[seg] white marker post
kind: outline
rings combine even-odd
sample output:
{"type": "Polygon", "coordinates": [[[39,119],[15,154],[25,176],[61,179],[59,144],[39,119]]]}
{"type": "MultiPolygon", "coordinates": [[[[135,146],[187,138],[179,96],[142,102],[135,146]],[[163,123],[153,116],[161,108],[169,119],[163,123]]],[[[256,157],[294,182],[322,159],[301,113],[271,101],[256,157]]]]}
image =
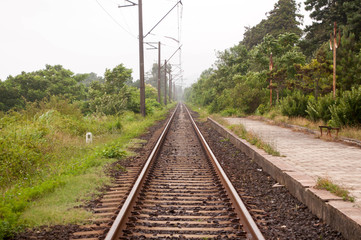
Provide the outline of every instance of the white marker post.
{"type": "Polygon", "coordinates": [[[87,144],[91,144],[92,142],[92,133],[91,132],[87,132],[86,135],[86,142],[87,144]]]}

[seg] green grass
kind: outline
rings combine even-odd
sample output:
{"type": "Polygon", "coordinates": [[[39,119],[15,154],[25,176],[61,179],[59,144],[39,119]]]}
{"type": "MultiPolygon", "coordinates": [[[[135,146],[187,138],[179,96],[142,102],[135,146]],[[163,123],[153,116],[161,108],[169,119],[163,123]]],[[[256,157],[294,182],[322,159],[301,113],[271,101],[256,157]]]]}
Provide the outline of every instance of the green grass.
{"type": "Polygon", "coordinates": [[[355,197],[351,196],[348,190],[332,182],[332,180],[326,177],[319,177],[318,179],[315,187],[318,189],[323,189],[328,191],[336,195],[337,196],[341,197],[344,201],[348,201],[353,202],[355,201],[355,197]]]}
{"type": "Polygon", "coordinates": [[[92,214],[84,209],[82,208],[73,208],[80,205],[86,201],[91,199],[91,197],[100,193],[97,189],[98,187],[106,184],[110,184],[110,178],[104,175],[101,167],[90,168],[85,174],[77,176],[68,176],[63,178],[64,185],[46,196],[31,203],[21,216],[21,220],[25,222],[29,226],[35,226],[74,223],[81,223],[92,218],[92,214]]]}
{"type": "MultiPolygon", "coordinates": [[[[126,112],[120,116],[95,116],[82,117],[74,106],[64,103],[60,107],[51,109],[43,106],[39,109],[31,108],[20,114],[15,112],[2,115],[0,130],[0,195],[0,239],[10,236],[15,232],[27,227],[57,224],[80,223],[92,218],[91,214],[80,208],[75,208],[99,193],[98,189],[111,181],[105,174],[103,170],[105,166],[126,156],[125,149],[127,145],[132,144],[132,140],[146,131],[155,121],[163,119],[168,109],[160,110],[145,118],[131,112],[126,112]],[[85,144],[85,131],[90,131],[94,134],[93,143],[89,145],[85,144]]],[[[123,171],[127,170],[119,164],[118,168],[123,171]]]]}
{"type": "Polygon", "coordinates": [[[202,122],[208,121],[207,120],[207,116],[208,118],[209,114],[206,108],[190,104],[191,103],[187,103],[187,107],[191,109],[193,111],[198,113],[199,114],[199,118],[198,119],[202,122]]]}
{"type": "Polygon", "coordinates": [[[231,140],[228,138],[224,138],[219,141],[221,142],[229,142],[231,140]]]}
{"type": "Polygon", "coordinates": [[[250,144],[254,145],[259,148],[262,149],[269,154],[273,156],[281,156],[280,152],[279,152],[276,150],[269,144],[265,142],[254,133],[252,132],[248,132],[242,124],[239,124],[235,125],[229,125],[228,128],[237,135],[242,138],[249,142],[250,144]]]}

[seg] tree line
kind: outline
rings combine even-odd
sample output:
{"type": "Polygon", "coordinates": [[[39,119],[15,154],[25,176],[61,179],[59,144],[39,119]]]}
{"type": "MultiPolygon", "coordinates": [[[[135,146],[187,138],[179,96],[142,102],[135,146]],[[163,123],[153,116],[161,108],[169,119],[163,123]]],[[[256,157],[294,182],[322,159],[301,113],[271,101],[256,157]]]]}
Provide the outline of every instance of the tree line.
{"type": "Polygon", "coordinates": [[[274,107],[279,108],[284,115],[308,117],[314,120],[323,120],[335,125],[356,125],[361,124],[361,103],[361,41],[360,37],[361,11],[361,1],[340,0],[328,1],[307,0],[304,2],[306,10],[310,11],[310,17],[314,20],[311,25],[301,30],[303,16],[299,13],[300,5],[294,0],[279,0],[271,11],[266,14],[267,18],[255,26],[246,28],[242,41],[230,48],[217,53],[217,59],[213,67],[208,69],[203,72],[196,83],[186,90],[185,97],[191,103],[207,107],[210,112],[221,112],[225,114],[242,114],[263,113],[274,107]],[[337,99],[330,98],[329,94],[332,90],[333,66],[333,56],[330,47],[330,37],[335,21],[340,31],[340,45],[337,51],[337,99]],[[352,121],[336,116],[348,116],[352,121]]]}
{"type": "MultiPolygon", "coordinates": [[[[94,73],[84,74],[76,74],[60,65],[46,65],[44,69],[39,70],[32,72],[24,72],[15,76],[10,76],[4,81],[0,81],[0,111],[18,110],[26,108],[27,103],[39,102],[50,98],[54,96],[67,100],[78,105],[84,114],[99,113],[107,115],[116,115],[126,110],[132,111],[136,113],[140,112],[140,105],[139,80],[134,82],[132,78],[132,70],[127,68],[122,63],[112,69],[106,69],[103,77],[94,73]]],[[[147,113],[151,113],[153,109],[161,107],[161,104],[157,102],[157,89],[150,84],[146,84],[146,109],[147,113]]],[[[148,82],[154,83],[148,79],[148,82]]]]}

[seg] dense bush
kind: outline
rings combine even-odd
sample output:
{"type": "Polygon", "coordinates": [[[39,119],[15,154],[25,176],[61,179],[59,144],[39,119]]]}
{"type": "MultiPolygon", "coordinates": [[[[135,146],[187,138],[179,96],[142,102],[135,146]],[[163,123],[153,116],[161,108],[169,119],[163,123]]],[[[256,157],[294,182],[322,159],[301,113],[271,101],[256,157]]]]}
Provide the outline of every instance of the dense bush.
{"type": "Polygon", "coordinates": [[[326,124],[331,118],[331,114],[330,107],[338,103],[333,97],[332,93],[329,94],[324,96],[317,99],[311,98],[308,103],[306,112],[307,112],[309,118],[313,121],[323,120],[326,124]]]}
{"type": "Polygon", "coordinates": [[[114,144],[109,144],[104,147],[100,152],[100,156],[102,156],[108,158],[113,158],[120,159],[126,156],[126,151],[122,150],[120,145],[116,143],[112,143],[114,144]]]}
{"type": "MultiPolygon", "coordinates": [[[[27,104],[24,110],[17,111],[0,112],[0,196],[0,239],[7,238],[26,223],[20,217],[22,213],[34,199],[42,197],[65,183],[64,179],[70,176],[77,176],[85,173],[91,168],[115,161],[109,158],[121,159],[125,156],[124,145],[126,141],[139,135],[156,119],[160,118],[160,112],[164,114],[166,110],[155,112],[153,117],[145,118],[133,112],[126,112],[121,115],[113,116],[99,113],[86,116],[83,116],[78,105],[57,97],[53,97],[47,100],[27,104]],[[85,144],[85,134],[88,130],[94,134],[93,144],[85,144]]],[[[159,103],[150,101],[149,106],[154,109],[160,107],[159,103]]]]}
{"type": "Polygon", "coordinates": [[[25,110],[18,112],[11,111],[0,118],[0,185],[4,187],[19,180],[24,181],[35,174],[42,174],[39,170],[46,164],[55,160],[59,157],[51,153],[57,146],[67,144],[63,142],[78,137],[82,138],[86,132],[91,132],[95,135],[99,135],[107,133],[120,133],[122,130],[121,118],[116,116],[93,115],[84,117],[81,113],[80,109],[74,104],[69,103],[69,101],[54,96],[50,100],[46,100],[38,103],[28,103],[25,110]]]}
{"type": "Polygon", "coordinates": [[[256,113],[260,115],[264,115],[265,113],[270,111],[270,107],[269,104],[260,104],[257,109],[256,112],[256,113]]]}
{"type": "Polygon", "coordinates": [[[288,96],[284,98],[280,101],[280,106],[282,114],[291,117],[306,117],[307,115],[307,111],[306,113],[308,101],[308,96],[307,96],[303,94],[299,91],[295,91],[295,92],[288,96]]]}
{"type": "Polygon", "coordinates": [[[330,124],[334,126],[360,126],[361,122],[361,87],[356,88],[351,88],[353,90],[344,92],[339,100],[340,101],[338,105],[334,105],[330,107],[331,114],[332,118],[330,124]]]}
{"type": "Polygon", "coordinates": [[[146,99],[145,103],[146,105],[146,112],[147,116],[149,114],[153,114],[155,110],[157,110],[158,108],[158,110],[162,108],[162,105],[159,103],[154,99],[146,99]]]}
{"type": "Polygon", "coordinates": [[[225,117],[230,116],[237,116],[242,114],[239,112],[240,111],[234,108],[226,108],[225,110],[221,111],[220,115],[225,117]]]}

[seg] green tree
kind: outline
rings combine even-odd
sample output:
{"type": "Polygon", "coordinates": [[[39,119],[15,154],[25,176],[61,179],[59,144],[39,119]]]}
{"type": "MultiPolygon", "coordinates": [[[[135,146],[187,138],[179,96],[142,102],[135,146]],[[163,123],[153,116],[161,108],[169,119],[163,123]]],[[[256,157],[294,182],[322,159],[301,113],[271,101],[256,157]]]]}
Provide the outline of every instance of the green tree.
{"type": "Polygon", "coordinates": [[[97,75],[96,73],[92,72],[88,74],[77,74],[76,77],[78,76],[84,79],[81,81],[80,82],[84,84],[86,87],[90,87],[91,83],[94,82],[98,82],[102,83],[106,80],[102,77],[97,75]]]}
{"type": "Polygon", "coordinates": [[[34,76],[40,81],[36,81],[41,83],[44,81],[43,85],[47,84],[46,92],[47,96],[56,96],[60,95],[65,97],[71,101],[84,99],[85,95],[84,86],[78,82],[83,78],[75,77],[73,72],[67,69],[65,69],[60,65],[56,65],[52,66],[47,64],[45,70],[40,70],[30,74],[34,76]]]}
{"type": "Polygon", "coordinates": [[[107,94],[111,94],[116,93],[125,86],[125,82],[126,82],[133,77],[131,77],[132,71],[131,69],[127,69],[123,64],[120,64],[111,70],[107,68],[104,75],[105,77],[105,90],[107,94]]]}
{"type": "Polygon", "coordinates": [[[303,90],[305,93],[314,92],[315,99],[319,98],[320,93],[325,94],[332,90],[332,70],[331,65],[327,62],[322,60],[320,61],[317,59],[313,59],[309,64],[303,66],[301,65],[296,65],[297,70],[299,78],[302,81],[298,83],[298,88],[303,90]]]}
{"type": "Polygon", "coordinates": [[[45,69],[28,73],[24,72],[14,77],[10,75],[3,84],[1,91],[2,92],[0,100],[3,109],[8,110],[14,107],[24,107],[25,101],[32,102],[39,101],[45,98],[49,98],[51,96],[63,96],[71,101],[82,100],[85,98],[85,88],[83,84],[78,83],[84,79],[85,75],[79,75],[75,76],[70,70],[65,69],[60,65],[51,66],[47,64],[45,69]]]}
{"type": "Polygon", "coordinates": [[[104,75],[105,77],[105,82],[101,83],[96,81],[92,82],[89,91],[89,109],[93,112],[97,112],[109,115],[114,115],[122,112],[127,109],[128,104],[131,94],[129,90],[125,84],[131,77],[132,70],[126,68],[122,63],[111,70],[107,68],[104,75]]]}
{"type": "Polygon", "coordinates": [[[0,111],[7,111],[14,107],[17,108],[22,108],[25,106],[25,102],[23,98],[22,99],[18,89],[11,86],[9,81],[4,81],[6,82],[0,82],[0,111]]]}
{"type": "Polygon", "coordinates": [[[300,27],[303,20],[303,16],[299,12],[300,4],[297,4],[295,0],[280,0],[274,5],[274,9],[269,12],[266,20],[262,20],[259,24],[251,28],[247,26],[242,43],[249,49],[257,45],[263,41],[264,37],[268,34],[276,38],[281,34],[287,32],[296,34],[299,38],[302,34],[302,31],[300,27]]]}
{"type": "Polygon", "coordinates": [[[301,45],[304,52],[307,56],[311,56],[323,43],[329,40],[329,36],[333,29],[333,23],[336,22],[340,28],[346,26],[351,33],[355,34],[355,39],[360,41],[361,17],[361,0],[321,0],[323,1],[315,0],[305,0],[305,9],[311,12],[310,17],[314,20],[312,24],[305,29],[306,35],[304,40],[301,45]]]}
{"type": "Polygon", "coordinates": [[[279,0],[274,6],[273,10],[269,12],[268,20],[265,25],[268,34],[275,36],[277,36],[286,32],[293,33],[299,37],[302,35],[302,31],[300,28],[303,20],[303,16],[299,12],[300,4],[297,4],[295,0],[279,0]]]}
{"type": "MultiPolygon", "coordinates": [[[[145,82],[151,85],[155,88],[158,89],[158,64],[156,63],[154,63],[150,72],[147,72],[145,80],[145,82]]],[[[164,79],[166,76],[167,82],[167,88],[168,90],[169,80],[169,75],[165,76],[165,72],[164,65],[161,69],[160,76],[161,74],[161,97],[163,97],[165,91],[164,86],[164,79]]],[[[167,65],[167,73],[172,72],[172,65],[168,64],[167,65]]]]}
{"type": "MultiPolygon", "coordinates": [[[[357,41],[355,34],[350,31],[345,27],[341,38],[341,42],[340,46],[337,50],[337,89],[347,90],[351,90],[352,87],[358,87],[361,83],[361,41],[357,41]]],[[[332,51],[329,51],[329,59],[331,56],[332,51]]]]}
{"type": "Polygon", "coordinates": [[[276,102],[278,105],[279,101],[280,95],[286,86],[287,73],[286,69],[282,68],[279,70],[276,68],[273,69],[273,70],[269,72],[268,77],[268,81],[271,81],[272,79],[272,85],[270,86],[268,86],[268,88],[270,87],[276,91],[276,102]]]}

